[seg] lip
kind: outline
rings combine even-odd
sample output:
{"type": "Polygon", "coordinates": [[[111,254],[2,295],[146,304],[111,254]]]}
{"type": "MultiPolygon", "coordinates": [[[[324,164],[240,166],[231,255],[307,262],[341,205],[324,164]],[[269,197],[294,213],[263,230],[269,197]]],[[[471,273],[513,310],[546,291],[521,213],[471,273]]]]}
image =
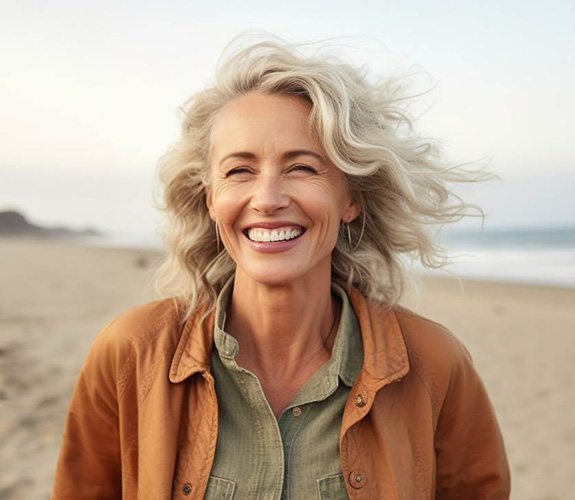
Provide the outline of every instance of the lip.
{"type": "Polygon", "coordinates": [[[294,227],[301,228],[305,231],[305,227],[300,224],[289,221],[275,221],[271,222],[270,221],[266,222],[257,222],[249,224],[243,227],[241,231],[245,233],[248,229],[255,228],[270,229],[271,230],[282,227],[294,227]]]}

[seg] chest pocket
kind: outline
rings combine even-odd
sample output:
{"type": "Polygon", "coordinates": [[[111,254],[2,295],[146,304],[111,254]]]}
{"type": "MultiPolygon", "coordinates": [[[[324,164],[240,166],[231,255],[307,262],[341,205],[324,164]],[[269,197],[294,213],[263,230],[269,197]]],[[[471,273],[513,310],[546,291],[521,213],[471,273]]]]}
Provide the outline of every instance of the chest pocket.
{"type": "Polygon", "coordinates": [[[319,499],[324,500],[349,500],[345,486],[343,474],[337,474],[318,479],[317,484],[319,495],[319,499]]]}
{"type": "Polygon", "coordinates": [[[214,476],[210,476],[208,482],[207,488],[205,493],[204,500],[232,500],[234,495],[236,484],[234,481],[216,477],[214,476]]]}

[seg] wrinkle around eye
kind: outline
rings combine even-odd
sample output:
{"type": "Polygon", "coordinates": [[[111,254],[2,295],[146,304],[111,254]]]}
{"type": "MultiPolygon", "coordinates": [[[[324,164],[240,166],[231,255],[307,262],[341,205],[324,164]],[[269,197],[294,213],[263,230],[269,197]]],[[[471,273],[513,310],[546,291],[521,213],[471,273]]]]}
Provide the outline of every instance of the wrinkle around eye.
{"type": "Polygon", "coordinates": [[[253,173],[252,171],[249,167],[245,166],[240,166],[238,167],[233,167],[223,172],[223,176],[227,178],[228,177],[230,177],[243,174],[249,174],[253,173]]]}
{"type": "Polygon", "coordinates": [[[316,168],[306,164],[300,163],[293,165],[289,167],[288,172],[307,172],[311,174],[316,175],[319,173],[317,169],[316,168]]]}

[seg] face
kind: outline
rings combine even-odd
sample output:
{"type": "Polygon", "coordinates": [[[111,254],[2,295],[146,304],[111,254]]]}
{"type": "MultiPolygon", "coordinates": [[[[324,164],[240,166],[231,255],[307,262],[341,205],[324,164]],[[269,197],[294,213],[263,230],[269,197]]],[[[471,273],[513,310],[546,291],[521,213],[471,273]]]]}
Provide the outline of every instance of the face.
{"type": "Polygon", "coordinates": [[[218,113],[211,132],[211,152],[210,157],[211,179],[207,197],[210,216],[217,223],[223,244],[236,264],[236,280],[246,278],[268,285],[286,285],[302,279],[313,280],[331,278],[331,254],[336,243],[341,222],[349,222],[358,215],[359,209],[351,200],[343,173],[329,161],[321,145],[308,125],[310,106],[304,99],[295,96],[267,95],[251,93],[230,101],[218,113]]]}

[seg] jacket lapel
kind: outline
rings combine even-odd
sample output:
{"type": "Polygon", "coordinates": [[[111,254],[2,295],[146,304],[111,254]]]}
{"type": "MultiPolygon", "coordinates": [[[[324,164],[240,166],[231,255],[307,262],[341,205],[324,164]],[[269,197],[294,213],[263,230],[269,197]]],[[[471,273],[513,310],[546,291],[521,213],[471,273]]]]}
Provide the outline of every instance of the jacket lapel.
{"type": "Polygon", "coordinates": [[[351,289],[350,299],[359,321],[364,350],[364,359],[362,369],[353,387],[345,408],[340,435],[340,441],[349,428],[363,418],[370,410],[377,392],[389,383],[399,379],[409,372],[409,362],[406,345],[394,311],[388,307],[368,302],[357,289],[351,289]]]}
{"type": "Polygon", "coordinates": [[[209,311],[206,307],[202,308],[184,323],[183,330],[172,361],[169,374],[169,380],[173,383],[179,383],[196,373],[201,372],[205,372],[209,370],[210,357],[213,339],[214,317],[214,312],[213,308],[209,311]]]}

